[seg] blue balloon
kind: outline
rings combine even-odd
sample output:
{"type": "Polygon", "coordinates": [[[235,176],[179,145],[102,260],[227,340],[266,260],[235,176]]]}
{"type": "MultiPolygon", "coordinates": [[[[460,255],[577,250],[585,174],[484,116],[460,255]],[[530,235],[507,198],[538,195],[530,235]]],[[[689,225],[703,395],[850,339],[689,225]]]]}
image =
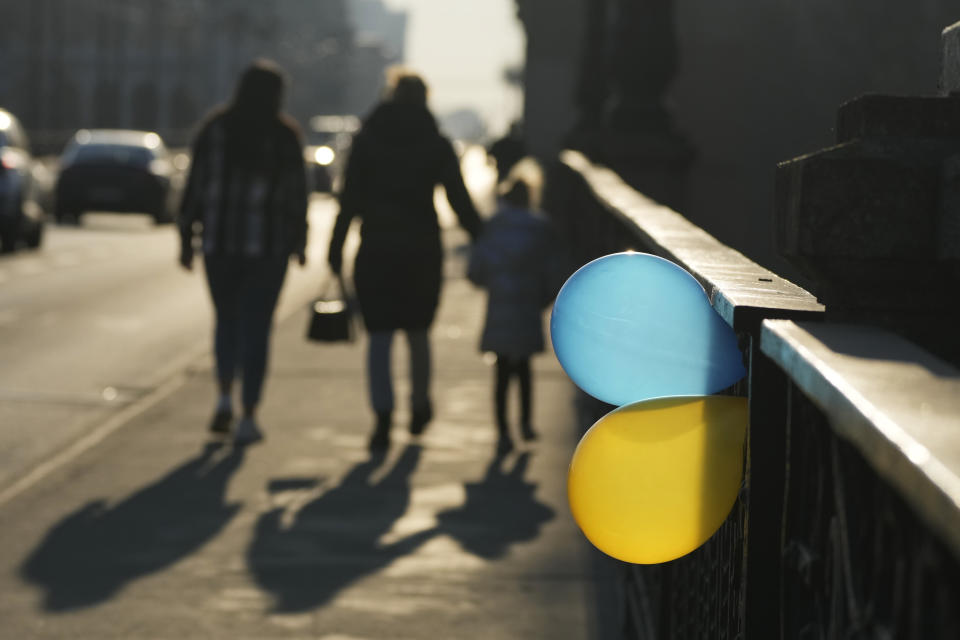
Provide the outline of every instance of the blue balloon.
{"type": "Polygon", "coordinates": [[[604,256],[583,266],[566,281],[554,304],[550,325],[553,347],[561,366],[576,385],[595,398],[617,406],[658,397],[711,394],[724,389],[744,377],[746,373],[735,334],[713,309],[703,288],[691,274],[672,262],[650,254],[627,252],[604,256]]]}

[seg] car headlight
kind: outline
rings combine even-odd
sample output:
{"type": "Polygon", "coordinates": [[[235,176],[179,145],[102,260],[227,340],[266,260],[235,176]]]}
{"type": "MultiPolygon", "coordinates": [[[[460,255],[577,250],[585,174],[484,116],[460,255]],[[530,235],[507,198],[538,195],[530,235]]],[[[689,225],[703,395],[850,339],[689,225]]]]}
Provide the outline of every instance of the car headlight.
{"type": "Polygon", "coordinates": [[[315,150],[314,159],[316,163],[322,166],[329,166],[334,160],[336,155],[333,149],[328,146],[320,146],[315,150]]]}

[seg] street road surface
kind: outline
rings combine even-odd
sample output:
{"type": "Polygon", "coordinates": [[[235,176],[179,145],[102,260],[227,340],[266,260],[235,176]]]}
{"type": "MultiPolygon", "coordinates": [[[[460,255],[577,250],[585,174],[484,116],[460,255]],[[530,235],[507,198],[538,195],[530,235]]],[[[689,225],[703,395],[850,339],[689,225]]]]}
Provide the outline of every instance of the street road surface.
{"type": "MultiPolygon", "coordinates": [[[[89,214],[80,228],[48,226],[42,250],[0,256],[0,489],[16,481],[26,470],[85,434],[186,367],[200,353],[210,351],[212,313],[200,258],[191,274],[177,266],[178,240],[174,226],[156,227],[147,216],[115,214],[89,214]]],[[[336,206],[330,197],[316,197],[310,209],[311,233],[307,268],[302,269],[292,263],[278,309],[281,316],[309,302],[325,274],[326,245],[336,206]]]]}

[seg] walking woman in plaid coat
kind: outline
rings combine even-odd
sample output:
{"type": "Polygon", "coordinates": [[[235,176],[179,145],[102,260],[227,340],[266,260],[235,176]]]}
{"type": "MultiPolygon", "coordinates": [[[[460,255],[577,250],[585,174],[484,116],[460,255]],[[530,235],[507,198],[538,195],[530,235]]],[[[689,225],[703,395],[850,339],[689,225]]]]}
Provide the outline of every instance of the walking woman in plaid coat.
{"type": "Polygon", "coordinates": [[[204,123],[194,143],[192,163],[179,218],[181,238],[180,264],[191,271],[197,239],[202,250],[205,272],[216,315],[214,346],[220,394],[209,429],[216,434],[230,434],[233,420],[231,393],[235,374],[242,373],[242,416],[233,435],[237,444],[248,444],[263,439],[255,415],[260,399],[267,366],[269,339],[274,311],[290,258],[295,257],[302,266],[305,262],[307,195],[305,169],[298,126],[281,112],[285,81],[281,69],[270,61],[256,61],[242,73],[233,101],[226,107],[215,111],[204,123]]]}

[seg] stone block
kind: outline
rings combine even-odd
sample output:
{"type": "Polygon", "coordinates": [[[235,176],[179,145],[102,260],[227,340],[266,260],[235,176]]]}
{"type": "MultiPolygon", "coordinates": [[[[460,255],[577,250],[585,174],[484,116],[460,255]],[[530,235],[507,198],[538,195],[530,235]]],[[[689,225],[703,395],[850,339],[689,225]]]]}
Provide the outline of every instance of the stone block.
{"type": "Polygon", "coordinates": [[[779,172],[789,175],[790,188],[780,193],[781,250],[788,254],[812,258],[821,257],[854,258],[865,260],[917,260],[925,258],[935,245],[939,179],[937,167],[921,165],[898,157],[861,157],[848,148],[838,147],[781,164],[779,172]]]}
{"type": "Polygon", "coordinates": [[[955,220],[956,214],[944,208],[942,185],[947,175],[944,153],[930,153],[931,145],[881,145],[860,141],[825,149],[778,165],[775,212],[778,251],[813,281],[812,290],[827,307],[828,316],[856,317],[900,310],[912,315],[948,311],[957,306],[954,296],[944,295],[956,287],[955,276],[945,263],[944,228],[955,220]]]}
{"type": "Polygon", "coordinates": [[[949,261],[954,263],[951,268],[957,269],[960,264],[960,153],[946,159],[943,163],[943,169],[941,189],[941,218],[939,226],[938,258],[944,261],[949,261]]]}
{"type": "Polygon", "coordinates": [[[837,142],[842,143],[858,139],[899,137],[903,138],[936,139],[942,141],[953,138],[960,144],[960,94],[952,97],[929,96],[925,97],[912,97],[877,95],[865,95],[846,102],[839,109],[837,120],[837,142]]]}
{"type": "Polygon", "coordinates": [[[960,296],[956,295],[960,281],[960,22],[944,30],[940,96],[911,97],[875,95],[861,96],[842,105],[837,116],[837,145],[779,164],[776,175],[775,224],[778,250],[810,278],[812,291],[826,306],[827,320],[863,322],[893,330],[960,364],[960,296]]]}
{"type": "Polygon", "coordinates": [[[960,93],[960,21],[944,29],[942,36],[942,49],[940,89],[942,94],[960,93]]]}

